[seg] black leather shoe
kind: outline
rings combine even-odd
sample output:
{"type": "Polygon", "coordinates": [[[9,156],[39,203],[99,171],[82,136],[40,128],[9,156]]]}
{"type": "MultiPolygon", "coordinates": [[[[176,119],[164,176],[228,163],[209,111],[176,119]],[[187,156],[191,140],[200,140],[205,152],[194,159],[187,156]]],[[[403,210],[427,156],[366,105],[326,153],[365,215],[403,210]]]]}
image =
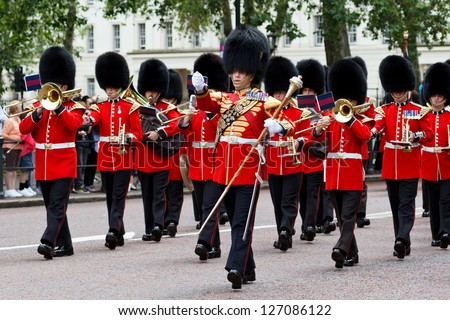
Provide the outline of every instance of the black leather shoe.
{"type": "Polygon", "coordinates": [[[323,233],[324,228],[322,227],[324,226],[316,226],[316,234],[319,233],[323,233]]]}
{"type": "Polygon", "coordinates": [[[340,249],[336,248],[334,248],[331,257],[335,262],[335,267],[338,268],[343,268],[344,262],[346,255],[344,251],[340,249]]]}
{"type": "Polygon", "coordinates": [[[440,247],[441,243],[441,240],[432,240],[431,242],[431,246],[434,247],[440,247]]]}
{"type": "Polygon", "coordinates": [[[311,227],[313,226],[308,226],[304,233],[306,238],[306,241],[313,241],[316,235],[315,228],[311,227]]]}
{"type": "Polygon", "coordinates": [[[201,224],[199,221],[196,225],[196,229],[199,230],[201,228],[201,224]]]}
{"type": "Polygon", "coordinates": [[[448,233],[443,233],[445,234],[442,234],[440,241],[440,248],[446,249],[446,247],[447,249],[450,243],[450,237],[448,233]]]}
{"type": "Polygon", "coordinates": [[[152,234],[145,233],[142,237],[142,240],[145,241],[152,241],[154,240],[152,234]]]}
{"type": "Polygon", "coordinates": [[[429,211],[425,211],[425,209],[422,214],[422,217],[429,217],[430,215],[429,211]]]}
{"type": "Polygon", "coordinates": [[[227,213],[225,212],[221,213],[220,212],[219,219],[219,224],[222,225],[227,224],[225,223],[229,222],[229,217],[227,213]]]}
{"type": "Polygon", "coordinates": [[[165,229],[167,228],[163,229],[162,233],[163,237],[164,235],[168,235],[169,234],[167,229],[165,229]]]}
{"type": "Polygon", "coordinates": [[[39,254],[43,255],[45,259],[52,259],[54,254],[54,247],[51,246],[46,244],[40,244],[37,250],[39,254]]]}
{"type": "Polygon", "coordinates": [[[220,247],[213,247],[211,251],[208,252],[208,259],[220,258],[221,256],[221,251],[220,247]]]}
{"type": "Polygon", "coordinates": [[[152,230],[151,235],[152,233],[153,240],[159,242],[161,240],[162,234],[161,228],[159,226],[155,226],[152,230]]]}
{"type": "Polygon", "coordinates": [[[330,234],[331,232],[336,230],[336,224],[327,220],[327,221],[324,222],[323,231],[324,234],[330,234]]]}
{"type": "Polygon", "coordinates": [[[252,270],[251,270],[245,273],[244,277],[243,278],[243,284],[247,284],[250,280],[252,282],[256,280],[256,274],[254,269],[252,270]]]}
{"type": "Polygon", "coordinates": [[[168,235],[171,237],[175,237],[175,236],[177,232],[177,227],[175,223],[171,222],[172,223],[169,223],[167,227],[168,235]]]}
{"type": "Polygon", "coordinates": [[[357,227],[360,228],[364,228],[364,226],[366,226],[370,225],[370,220],[366,218],[359,218],[361,219],[357,219],[357,227]]]}
{"type": "Polygon", "coordinates": [[[287,251],[289,247],[289,241],[292,245],[292,241],[290,241],[290,238],[291,238],[286,230],[282,230],[280,233],[278,241],[279,245],[279,249],[282,251],[287,251]]]}
{"type": "Polygon", "coordinates": [[[394,251],[398,254],[396,255],[398,259],[403,259],[405,257],[406,251],[406,246],[402,241],[398,240],[395,243],[394,247],[394,251]]]}
{"type": "Polygon", "coordinates": [[[237,270],[231,269],[233,270],[230,270],[227,276],[227,280],[232,283],[232,289],[241,289],[242,287],[243,281],[243,277],[241,273],[240,274],[237,270]]]}
{"type": "Polygon", "coordinates": [[[119,236],[118,237],[117,246],[124,246],[124,239],[123,235],[119,236]]]}
{"type": "Polygon", "coordinates": [[[209,253],[208,249],[203,245],[204,244],[198,243],[195,248],[195,254],[198,255],[200,260],[202,261],[206,261],[208,258],[209,253]]]}
{"type": "Polygon", "coordinates": [[[53,255],[55,257],[72,256],[74,253],[73,246],[71,245],[67,246],[63,245],[65,246],[59,246],[55,247],[53,255]]]}
{"type": "Polygon", "coordinates": [[[109,248],[110,250],[114,250],[116,248],[118,240],[116,236],[113,232],[108,232],[105,238],[105,246],[109,248]]]}
{"type": "MultiPolygon", "coordinates": [[[[409,245],[407,248],[406,246],[405,255],[405,256],[409,256],[411,252],[411,248],[409,245]]],[[[397,257],[398,255],[398,254],[395,250],[393,253],[393,256],[397,257]]]]}
{"type": "Polygon", "coordinates": [[[305,241],[306,241],[306,237],[305,233],[301,233],[300,238],[300,240],[305,241]]]}
{"type": "Polygon", "coordinates": [[[354,254],[354,255],[349,256],[348,255],[344,261],[344,266],[353,266],[359,263],[359,258],[358,254],[354,254]]]}

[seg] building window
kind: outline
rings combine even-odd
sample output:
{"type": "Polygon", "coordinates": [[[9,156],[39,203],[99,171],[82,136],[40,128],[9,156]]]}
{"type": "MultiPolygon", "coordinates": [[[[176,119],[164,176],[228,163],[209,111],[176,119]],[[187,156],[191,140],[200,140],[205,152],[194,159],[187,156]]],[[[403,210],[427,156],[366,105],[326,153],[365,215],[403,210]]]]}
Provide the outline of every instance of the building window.
{"type": "Polygon", "coordinates": [[[285,35],[284,38],[284,47],[290,47],[291,45],[291,40],[289,36],[287,35],[285,35]]]}
{"type": "Polygon", "coordinates": [[[139,45],[139,49],[146,49],[146,28],[145,23],[142,23],[138,24],[138,33],[139,45]]]}
{"type": "Polygon", "coordinates": [[[94,0],[87,0],[87,5],[91,5],[90,6],[94,5],[94,0]]]}
{"type": "Polygon", "coordinates": [[[168,23],[166,29],[166,44],[167,48],[172,48],[173,44],[173,34],[172,30],[173,26],[172,23],[168,23]]]}
{"type": "Polygon", "coordinates": [[[120,25],[113,25],[113,50],[116,51],[120,51],[120,25]]]}
{"type": "Polygon", "coordinates": [[[314,27],[315,41],[315,45],[323,45],[324,42],[322,28],[323,19],[322,15],[318,15],[314,16],[314,27]]]}
{"type": "Polygon", "coordinates": [[[193,31],[192,35],[192,39],[193,47],[196,48],[200,47],[201,46],[200,33],[199,31],[193,31]]]}
{"type": "Polygon", "coordinates": [[[355,25],[351,25],[348,29],[348,38],[349,44],[355,44],[357,41],[357,26],[355,25]]]}
{"type": "Polygon", "coordinates": [[[88,27],[87,38],[87,53],[93,53],[94,51],[94,28],[92,25],[88,27]]]}
{"type": "Polygon", "coordinates": [[[95,95],[95,79],[93,78],[88,78],[87,81],[87,94],[89,97],[93,97],[91,96],[95,95]]]}

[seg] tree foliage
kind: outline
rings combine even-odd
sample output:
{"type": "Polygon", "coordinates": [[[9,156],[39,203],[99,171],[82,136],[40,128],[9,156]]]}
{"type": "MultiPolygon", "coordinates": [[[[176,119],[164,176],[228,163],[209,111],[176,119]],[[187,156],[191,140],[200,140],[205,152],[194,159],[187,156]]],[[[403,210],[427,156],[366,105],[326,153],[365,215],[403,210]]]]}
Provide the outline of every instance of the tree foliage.
{"type": "MultiPolygon", "coordinates": [[[[33,64],[44,49],[51,45],[64,45],[68,50],[73,51],[73,39],[75,30],[85,24],[86,20],[77,13],[84,9],[76,4],[78,2],[66,0],[16,0],[12,1],[0,0],[0,49],[0,73],[5,70],[10,77],[18,66],[25,66],[33,64]]],[[[3,93],[6,89],[2,78],[0,82],[0,93],[3,93]]]]}

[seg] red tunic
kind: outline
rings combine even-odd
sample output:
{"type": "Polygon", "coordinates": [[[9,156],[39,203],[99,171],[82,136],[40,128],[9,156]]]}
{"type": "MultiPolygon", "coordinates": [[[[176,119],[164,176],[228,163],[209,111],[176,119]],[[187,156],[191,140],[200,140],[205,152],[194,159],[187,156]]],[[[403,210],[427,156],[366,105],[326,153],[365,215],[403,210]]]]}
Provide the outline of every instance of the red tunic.
{"type": "MultiPolygon", "coordinates": [[[[75,140],[76,134],[83,121],[83,117],[85,109],[82,105],[70,101],[62,103],[66,109],[57,116],[51,111],[44,109],[42,116],[39,121],[34,122],[31,113],[20,122],[20,130],[22,134],[32,133],[36,143],[36,149],[35,153],[36,163],[36,180],[54,180],[62,178],[77,178],[77,154],[75,146],[75,140]],[[51,148],[52,143],[55,147],[51,148]],[[66,143],[66,147],[62,146],[66,143]]],[[[39,106],[40,102],[34,104],[35,108],[39,106]]]]}
{"type": "MultiPolygon", "coordinates": [[[[375,108],[373,104],[371,104],[366,111],[357,113],[355,115],[356,118],[371,129],[375,124],[375,115],[376,115],[374,110],[375,108]]],[[[368,160],[369,158],[369,143],[364,143],[362,149],[362,154],[363,160],[368,160]]],[[[370,101],[369,97],[366,98],[366,103],[370,101]]]]}
{"type": "Polygon", "coordinates": [[[213,118],[209,119],[205,111],[199,110],[191,119],[190,127],[189,127],[192,133],[189,142],[189,171],[188,175],[191,180],[202,181],[212,180],[213,176],[213,155],[218,116],[216,114],[213,118]]]}
{"type": "MultiPolygon", "coordinates": [[[[173,157],[167,157],[155,152],[153,148],[144,143],[139,143],[136,145],[135,156],[135,168],[142,172],[149,173],[158,172],[171,169],[173,165],[173,157]]],[[[180,132],[178,125],[178,121],[172,121],[165,125],[161,126],[156,130],[162,138],[170,137],[180,132]]],[[[160,100],[154,107],[160,111],[164,111],[169,108],[173,108],[174,106],[160,100]]],[[[164,113],[168,119],[173,119],[179,117],[180,114],[176,108],[164,113]]]]}
{"type": "Polygon", "coordinates": [[[363,144],[370,140],[371,134],[369,127],[364,125],[356,119],[350,127],[343,123],[332,121],[326,133],[328,140],[328,152],[326,161],[325,176],[326,190],[363,190],[364,172],[361,155],[363,144]]]}
{"type": "Polygon", "coordinates": [[[250,153],[252,149],[264,128],[264,120],[272,117],[271,114],[279,104],[279,101],[271,97],[266,102],[260,101],[245,100],[246,93],[250,89],[246,89],[232,93],[208,92],[203,95],[197,96],[197,107],[201,110],[210,111],[217,114],[222,114],[232,107],[235,102],[245,110],[249,110],[240,115],[222,134],[216,150],[214,166],[213,180],[220,184],[228,184],[233,178],[244,160],[249,154],[249,158],[234,181],[234,185],[253,185],[260,160],[258,151],[255,149],[250,153]]]}
{"type": "MultiPolygon", "coordinates": [[[[305,144],[308,140],[309,132],[306,131],[295,135],[291,137],[275,135],[269,139],[266,149],[266,166],[268,174],[277,175],[287,175],[304,171],[303,170],[302,154],[295,156],[299,162],[298,164],[294,163],[294,156],[286,156],[287,154],[292,153],[287,146],[288,139],[296,139],[300,137],[305,137],[305,144]]],[[[292,123],[296,133],[301,130],[308,128],[311,124],[309,119],[303,121],[295,122],[300,119],[303,112],[302,110],[289,105],[288,107],[283,108],[279,115],[278,120],[282,121],[283,118],[288,118],[292,123]]]]}
{"type": "Polygon", "coordinates": [[[97,169],[101,171],[108,171],[112,172],[120,170],[129,170],[133,169],[133,160],[132,151],[129,144],[125,146],[126,153],[119,153],[119,147],[117,140],[120,128],[118,127],[125,125],[125,133],[132,133],[132,142],[136,143],[141,141],[143,136],[138,112],[139,106],[121,99],[116,102],[105,101],[91,107],[92,112],[90,116],[94,121],[93,125],[99,125],[100,141],[98,151],[97,169]]]}
{"type": "MultiPolygon", "coordinates": [[[[394,149],[390,141],[402,141],[402,126],[405,121],[404,116],[404,111],[419,113],[422,111],[423,107],[413,102],[409,101],[405,104],[399,107],[394,103],[384,105],[377,110],[376,123],[374,127],[377,133],[384,128],[385,145],[383,155],[382,177],[385,179],[397,180],[404,179],[412,179],[420,177],[420,151],[419,144],[414,144],[410,152],[405,152],[405,149],[394,149]]],[[[423,132],[426,136],[420,140],[421,144],[432,140],[434,136],[430,126],[429,115],[427,113],[419,119],[409,119],[410,131],[415,132],[423,132]]]]}
{"type": "Polygon", "coordinates": [[[433,140],[425,143],[422,146],[421,178],[432,181],[446,180],[450,178],[450,152],[440,150],[439,147],[449,147],[450,143],[450,107],[447,107],[438,112],[430,112],[429,116],[434,136],[433,140]]]}

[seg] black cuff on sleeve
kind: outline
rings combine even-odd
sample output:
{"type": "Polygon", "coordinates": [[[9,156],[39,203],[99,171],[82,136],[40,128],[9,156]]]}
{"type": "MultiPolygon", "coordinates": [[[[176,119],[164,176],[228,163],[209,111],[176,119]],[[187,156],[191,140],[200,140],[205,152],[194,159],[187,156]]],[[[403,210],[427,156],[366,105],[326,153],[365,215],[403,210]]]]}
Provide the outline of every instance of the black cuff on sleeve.
{"type": "Polygon", "coordinates": [[[355,121],[356,120],[355,117],[352,117],[351,119],[344,123],[349,127],[351,127],[351,126],[355,121]]]}
{"type": "Polygon", "coordinates": [[[42,117],[42,114],[38,115],[37,110],[34,110],[31,115],[32,117],[33,122],[37,123],[42,117]]]}

